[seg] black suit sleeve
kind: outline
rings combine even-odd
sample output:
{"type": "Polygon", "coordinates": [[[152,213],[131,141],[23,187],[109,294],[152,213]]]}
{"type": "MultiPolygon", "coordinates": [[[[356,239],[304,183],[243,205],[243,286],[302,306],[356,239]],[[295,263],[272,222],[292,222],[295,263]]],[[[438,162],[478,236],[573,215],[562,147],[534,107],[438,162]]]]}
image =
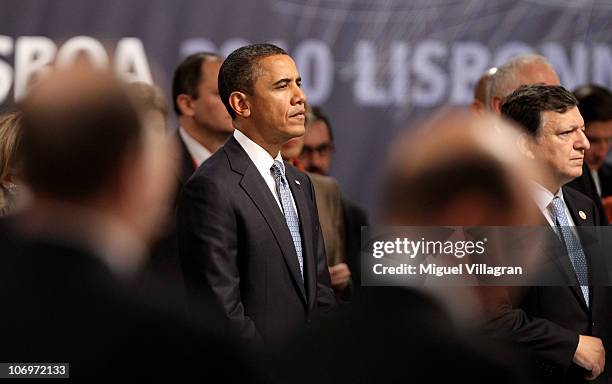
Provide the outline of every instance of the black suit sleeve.
{"type": "Polygon", "coordinates": [[[215,326],[224,328],[225,332],[248,340],[256,345],[261,343],[261,338],[252,319],[246,316],[239,289],[240,279],[237,256],[238,252],[237,224],[234,208],[228,196],[229,191],[214,180],[203,176],[198,176],[190,180],[186,185],[180,197],[177,216],[179,245],[179,252],[187,287],[194,304],[215,315],[215,326]]]}
{"type": "Polygon", "coordinates": [[[508,294],[508,290],[501,288],[485,287],[497,291],[496,303],[488,308],[489,320],[487,327],[493,334],[507,338],[527,347],[534,355],[536,365],[552,376],[563,377],[570,366],[575,352],[578,345],[579,333],[542,318],[535,317],[528,314],[520,308],[513,307],[508,294]]]}

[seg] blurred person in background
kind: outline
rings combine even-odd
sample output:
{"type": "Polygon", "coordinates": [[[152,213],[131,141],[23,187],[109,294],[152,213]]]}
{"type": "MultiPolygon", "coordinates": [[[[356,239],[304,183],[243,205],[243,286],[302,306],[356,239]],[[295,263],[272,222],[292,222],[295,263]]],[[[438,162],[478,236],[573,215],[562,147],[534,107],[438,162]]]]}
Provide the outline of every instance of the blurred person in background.
{"type": "Polygon", "coordinates": [[[24,165],[24,179],[32,190],[32,202],[26,210],[2,225],[6,230],[1,230],[0,289],[3,306],[3,326],[1,331],[0,361],[69,362],[71,378],[111,379],[117,377],[179,379],[195,378],[219,381],[251,380],[246,364],[228,345],[182,317],[180,313],[163,308],[140,293],[132,278],[146,258],[148,246],[162,225],[166,206],[170,206],[174,175],[168,137],[157,130],[144,127],[123,85],[111,74],[84,67],[77,67],[50,74],[34,86],[22,105],[22,150],[24,165]],[[232,362],[232,370],[227,369],[227,362],[232,362]]]}
{"type": "MultiPolygon", "coordinates": [[[[344,242],[344,227],[342,211],[341,194],[340,189],[336,180],[328,176],[312,173],[307,173],[311,180],[315,190],[317,205],[325,246],[332,286],[338,297],[349,298],[349,287],[351,273],[346,261],[344,242]]],[[[284,160],[290,162],[300,170],[304,170],[299,158],[304,144],[304,134],[286,142],[281,148],[281,154],[284,160]]],[[[311,107],[307,105],[306,112],[305,131],[309,130],[312,122],[316,120],[311,107]]]]}
{"type": "Polygon", "coordinates": [[[537,84],[560,85],[560,80],[556,72],[550,63],[544,56],[536,54],[524,54],[512,58],[499,67],[492,76],[491,89],[488,95],[487,103],[493,112],[499,114],[501,110],[501,106],[506,98],[515,90],[522,85],[537,84]]]}
{"type": "Polygon", "coordinates": [[[0,217],[4,216],[11,213],[16,209],[17,201],[17,195],[21,188],[20,184],[21,172],[20,145],[21,131],[20,126],[21,116],[21,112],[13,112],[0,116],[0,217]]]}
{"type": "MultiPolygon", "coordinates": [[[[599,198],[604,198],[604,208],[607,214],[608,221],[612,220],[612,198],[605,198],[612,195],[612,166],[605,162],[610,150],[610,144],[612,140],[612,94],[608,89],[595,85],[586,85],[577,88],[574,93],[579,102],[578,107],[585,122],[585,133],[590,143],[590,148],[585,151],[585,161],[595,184],[595,189],[599,198]]],[[[580,179],[576,179],[568,185],[584,193],[588,193],[580,179]]]]}
{"type": "MultiPolygon", "coordinates": [[[[328,176],[335,147],[333,132],[330,121],[321,108],[314,106],[312,110],[314,118],[304,136],[302,151],[299,158],[299,163],[307,172],[328,176]]],[[[344,229],[344,244],[348,269],[351,273],[353,281],[360,281],[361,228],[368,226],[368,217],[366,211],[346,198],[342,196],[342,210],[344,229]]],[[[341,274],[346,275],[346,271],[338,270],[341,274]]]]}
{"type": "Polygon", "coordinates": [[[470,107],[473,112],[477,113],[481,113],[486,110],[490,110],[490,106],[487,102],[491,99],[490,95],[492,86],[492,80],[494,75],[497,71],[497,68],[493,67],[484,72],[478,80],[475,85],[474,90],[474,99],[470,107]]]}
{"type": "Polygon", "coordinates": [[[133,82],[126,85],[126,89],[128,94],[135,106],[141,118],[143,125],[147,129],[151,129],[161,134],[168,134],[168,128],[167,121],[169,112],[167,103],[163,92],[158,86],[149,84],[142,82],[133,82]]]}

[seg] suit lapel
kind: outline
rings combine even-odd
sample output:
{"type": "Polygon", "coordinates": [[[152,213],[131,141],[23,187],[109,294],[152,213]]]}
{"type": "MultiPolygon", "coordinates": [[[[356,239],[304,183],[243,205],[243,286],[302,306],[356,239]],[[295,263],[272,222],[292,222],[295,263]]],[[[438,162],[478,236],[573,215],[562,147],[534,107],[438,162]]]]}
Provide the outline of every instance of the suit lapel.
{"type": "Polygon", "coordinates": [[[300,273],[299,264],[292,238],[284,216],[275,199],[256,167],[249,158],[235,138],[231,137],[229,141],[225,144],[224,149],[227,155],[233,170],[243,175],[240,184],[241,187],[251,199],[264,218],[274,236],[275,239],[280,248],[290,273],[304,303],[307,303],[306,295],[303,281],[300,273]]]}
{"type": "MultiPolygon", "coordinates": [[[[549,249],[550,251],[545,255],[555,266],[560,274],[565,278],[564,281],[568,286],[584,311],[588,313],[588,307],[587,307],[581,290],[579,286],[575,270],[572,264],[566,248],[558,233],[555,232],[550,226],[545,216],[541,212],[542,224],[549,228],[551,232],[550,240],[551,242],[549,249]]],[[[571,210],[569,206],[567,208],[571,210]]]]}
{"type": "MultiPolygon", "coordinates": [[[[594,225],[594,213],[589,207],[583,206],[576,200],[572,197],[571,192],[567,192],[567,188],[563,188],[564,199],[571,216],[576,226],[576,232],[582,245],[583,251],[587,260],[587,264],[589,277],[591,280],[593,277],[593,261],[587,249],[586,245],[590,244],[593,240],[590,237],[588,232],[579,230],[581,226],[590,226],[594,225]]],[[[578,285],[571,287],[575,295],[581,299],[580,301],[583,306],[583,309],[588,312],[589,310],[585,303],[583,294],[578,285]]],[[[592,291],[592,284],[590,281],[589,285],[589,289],[591,304],[593,303],[592,291]]]]}
{"type": "Polygon", "coordinates": [[[195,171],[194,164],[193,160],[185,144],[177,131],[176,137],[180,146],[180,150],[181,156],[180,160],[181,168],[180,167],[179,181],[180,185],[183,186],[195,171]]]}
{"type": "Polygon", "coordinates": [[[311,302],[314,297],[316,289],[316,251],[313,247],[313,241],[314,235],[312,232],[312,220],[311,216],[312,212],[305,197],[303,187],[296,178],[292,168],[286,166],[286,175],[298,212],[300,224],[304,266],[304,280],[308,294],[308,301],[311,302]]]}

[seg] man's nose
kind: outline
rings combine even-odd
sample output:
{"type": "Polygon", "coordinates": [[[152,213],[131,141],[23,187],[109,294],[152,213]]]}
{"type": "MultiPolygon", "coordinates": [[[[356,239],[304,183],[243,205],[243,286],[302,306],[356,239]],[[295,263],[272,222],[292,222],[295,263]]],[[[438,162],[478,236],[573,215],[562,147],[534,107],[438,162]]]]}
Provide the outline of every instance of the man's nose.
{"type": "Polygon", "coordinates": [[[295,91],[292,99],[292,103],[293,105],[302,104],[302,105],[306,103],[306,96],[302,88],[296,85],[295,87],[295,91]]]}
{"type": "Polygon", "coordinates": [[[316,150],[312,152],[311,162],[317,165],[321,164],[322,156],[318,150],[316,150]]]}
{"type": "Polygon", "coordinates": [[[587,150],[590,148],[590,144],[588,139],[585,134],[583,130],[578,130],[578,137],[575,143],[574,144],[574,148],[577,149],[587,150]]]}

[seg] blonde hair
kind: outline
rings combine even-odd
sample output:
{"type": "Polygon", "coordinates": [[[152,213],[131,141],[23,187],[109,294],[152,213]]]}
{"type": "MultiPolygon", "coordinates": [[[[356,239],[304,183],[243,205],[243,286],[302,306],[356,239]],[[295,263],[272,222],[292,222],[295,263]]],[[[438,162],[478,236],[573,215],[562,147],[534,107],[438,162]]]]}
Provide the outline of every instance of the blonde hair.
{"type": "Polygon", "coordinates": [[[126,85],[126,89],[128,94],[138,111],[142,113],[152,110],[160,112],[167,119],[169,111],[163,91],[157,86],[148,84],[143,82],[133,82],[126,85]]]}
{"type": "MultiPolygon", "coordinates": [[[[20,125],[22,116],[21,112],[16,111],[0,116],[0,182],[6,180],[14,171],[18,161],[18,149],[21,137],[21,132],[20,125]]],[[[6,209],[9,202],[4,188],[0,183],[0,217],[6,209]]]]}

